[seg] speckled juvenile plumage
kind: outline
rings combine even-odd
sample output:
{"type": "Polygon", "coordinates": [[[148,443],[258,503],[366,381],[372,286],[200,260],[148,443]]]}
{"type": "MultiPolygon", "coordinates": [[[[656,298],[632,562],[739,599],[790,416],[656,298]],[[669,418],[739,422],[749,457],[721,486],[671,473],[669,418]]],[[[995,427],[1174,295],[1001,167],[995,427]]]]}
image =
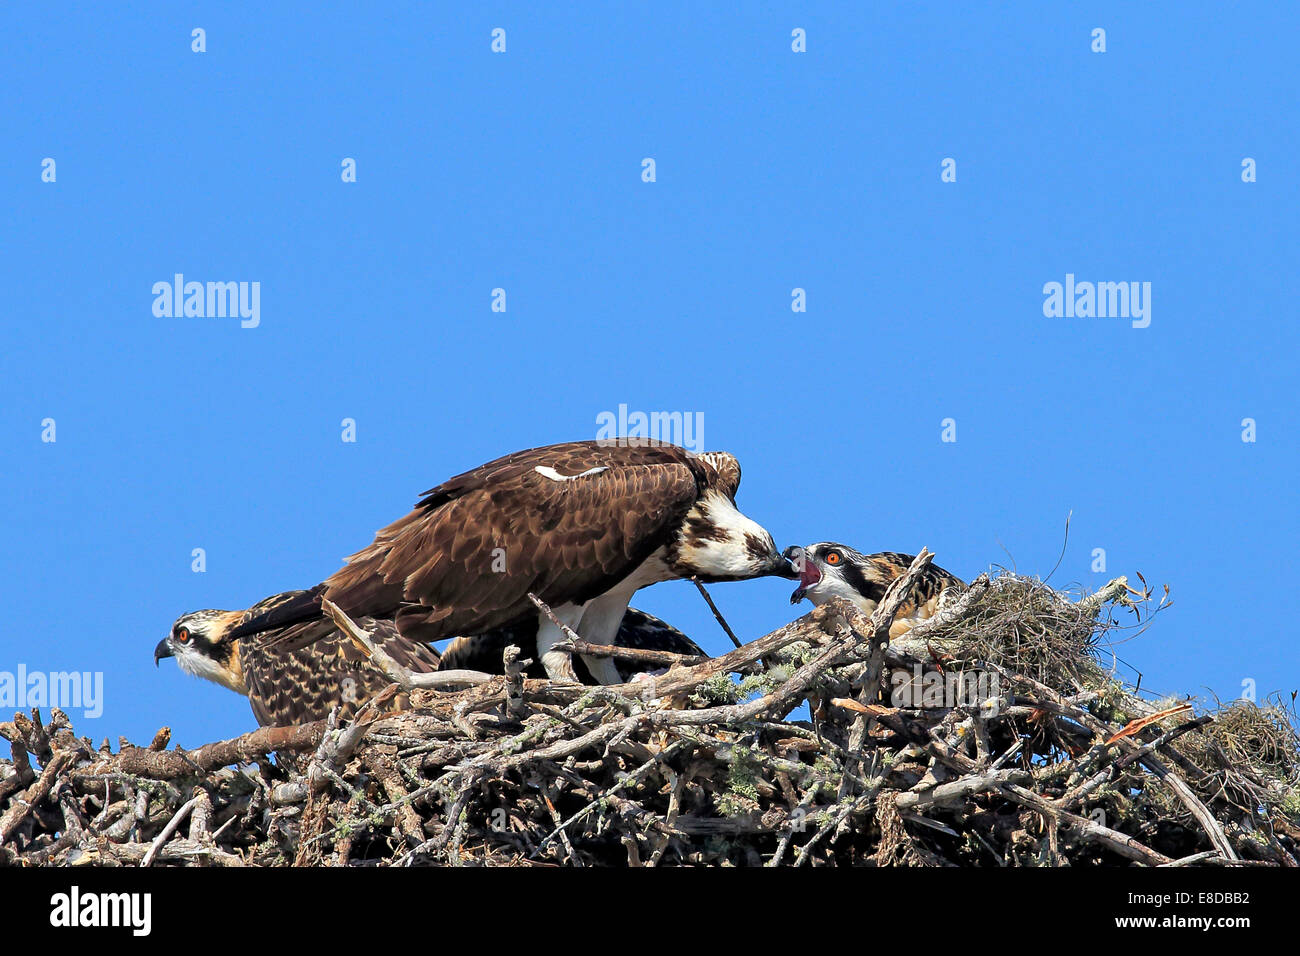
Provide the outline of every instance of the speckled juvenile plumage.
{"type": "MultiPolygon", "coordinates": [[[[838,542],[820,542],[800,548],[790,548],[784,553],[800,573],[800,584],[791,597],[791,602],[796,603],[805,598],[819,606],[839,596],[852,601],[867,614],[872,614],[891,583],[906,572],[916,556],[894,552],[864,554],[838,542]]],[[[890,631],[891,639],[896,638],[922,621],[932,617],[950,596],[966,589],[966,583],[937,565],[930,564],[923,569],[907,600],[900,607],[890,631]]]]}
{"type": "MultiPolygon", "coordinates": [[[[283,651],[252,638],[240,642],[244,676],[254,714],[260,724],[282,725],[302,723],[323,718],[338,703],[341,718],[351,717],[360,705],[392,683],[354,641],[335,630],[331,635],[305,647],[283,651]]],[[[400,664],[417,673],[437,670],[439,655],[427,646],[401,639],[391,621],[363,619],[357,623],[369,633],[372,639],[400,664]]],[[[403,710],[409,705],[405,694],[396,695],[387,710],[403,710]]]]}
{"type": "MultiPolygon", "coordinates": [[[[287,726],[322,719],[338,704],[341,717],[351,717],[359,706],[391,683],[357,644],[335,629],[307,646],[277,645],[260,638],[230,638],[230,633],[242,622],[299,597],[302,592],[286,592],[267,599],[246,611],[201,610],[182,616],[155,650],[155,660],[169,656],[175,657],[182,671],[214,681],[248,698],[259,725],[287,726]]],[[[363,618],[357,621],[389,655],[414,672],[428,672],[438,668],[439,654],[427,646],[401,639],[391,621],[363,618]]],[[[387,708],[393,711],[407,706],[405,695],[397,695],[387,708]]]]}

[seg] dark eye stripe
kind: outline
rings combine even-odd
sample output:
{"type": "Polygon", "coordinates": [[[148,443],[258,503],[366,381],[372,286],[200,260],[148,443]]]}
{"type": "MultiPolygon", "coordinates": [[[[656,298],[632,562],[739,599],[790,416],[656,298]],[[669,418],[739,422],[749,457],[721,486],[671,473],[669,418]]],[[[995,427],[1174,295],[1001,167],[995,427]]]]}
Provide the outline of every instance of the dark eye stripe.
{"type": "Polygon", "coordinates": [[[853,588],[869,600],[879,602],[883,597],[886,587],[882,584],[867,579],[858,565],[850,562],[846,562],[841,564],[843,577],[853,588]]]}

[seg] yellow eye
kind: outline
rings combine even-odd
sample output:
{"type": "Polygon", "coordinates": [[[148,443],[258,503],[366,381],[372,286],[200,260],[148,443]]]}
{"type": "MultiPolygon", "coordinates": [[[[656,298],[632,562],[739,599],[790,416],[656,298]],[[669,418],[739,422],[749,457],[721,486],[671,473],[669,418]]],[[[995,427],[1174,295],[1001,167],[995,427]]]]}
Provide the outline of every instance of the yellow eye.
{"type": "Polygon", "coordinates": [[[836,551],[830,551],[826,556],[825,560],[828,565],[838,565],[842,560],[842,556],[840,552],[836,551]]]}

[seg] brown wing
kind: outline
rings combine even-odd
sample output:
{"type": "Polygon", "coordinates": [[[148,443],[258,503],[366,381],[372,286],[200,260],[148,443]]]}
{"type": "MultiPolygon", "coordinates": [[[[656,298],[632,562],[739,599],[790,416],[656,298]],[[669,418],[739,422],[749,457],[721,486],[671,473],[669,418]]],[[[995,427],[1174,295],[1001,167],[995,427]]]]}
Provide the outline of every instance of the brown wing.
{"type": "Polygon", "coordinates": [[[377,533],[375,541],[326,582],[328,597],[351,614],[395,616],[402,635],[431,642],[456,634],[481,633],[536,613],[526,594],[531,591],[552,605],[589,600],[611,588],[665,543],[695,501],[703,484],[714,479],[710,467],[677,446],[630,446],[589,441],[554,445],[515,453],[458,476],[430,490],[411,513],[377,533]]]}
{"type": "Polygon", "coordinates": [[[242,625],[256,618],[260,617],[296,600],[308,592],[301,590],[292,590],[270,596],[258,602],[241,614],[236,623],[238,625],[242,625]]]}
{"type": "MultiPolygon", "coordinates": [[[[334,628],[325,637],[310,645],[287,650],[273,643],[275,632],[268,632],[266,640],[246,639],[240,642],[240,655],[249,698],[256,718],[261,725],[287,726],[324,719],[335,706],[340,706],[340,717],[351,717],[360,705],[391,683],[357,644],[334,628]]],[[[392,622],[364,618],[357,622],[398,662],[417,673],[436,670],[440,659],[434,650],[399,636],[392,622]]],[[[396,700],[394,710],[405,706],[405,700],[396,700]]]]}

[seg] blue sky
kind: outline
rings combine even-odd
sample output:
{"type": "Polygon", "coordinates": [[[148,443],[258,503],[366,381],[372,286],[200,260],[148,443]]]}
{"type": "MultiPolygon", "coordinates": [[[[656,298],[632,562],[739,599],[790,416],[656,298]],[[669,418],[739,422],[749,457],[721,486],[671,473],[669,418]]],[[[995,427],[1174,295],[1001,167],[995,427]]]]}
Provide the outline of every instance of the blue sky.
{"type": "MultiPolygon", "coordinates": [[[[73,720],[80,733],[145,741],[163,723],[188,747],[254,726],[245,700],[152,662],[151,650],[179,614],[201,607],[244,607],[272,592],[315,584],[440,479],[514,449],[595,435],[597,415],[619,409],[702,413],[705,445],[737,453],[746,468],[739,503],[784,545],[836,538],[866,551],[933,549],[940,564],[968,579],[995,562],[1046,575],[1073,512],[1069,546],[1052,582],[1093,588],[1121,572],[1172,586],[1174,606],[1121,652],[1152,689],[1237,696],[1249,678],[1261,694],[1298,687],[1295,564],[1297,201],[1296,7],[1275,4],[1007,5],[976,11],[945,4],[763,4],[738,12],[659,2],[605,6],[316,4],[233,11],[225,4],[7,6],[0,16],[5,102],[0,114],[0,178],[8,239],[0,270],[9,304],[0,353],[3,524],[0,670],[104,672],[104,716],[73,720]],[[244,329],[237,318],[155,317],[151,287],[179,272],[191,280],[260,282],[260,325],[244,329]],[[1150,327],[1121,318],[1045,317],[1043,285],[1076,280],[1151,282],[1150,327]],[[356,159],[357,182],[341,182],[343,158],[356,159]],[[1093,548],[1106,549],[1106,574],[1091,571],[1093,548]],[[807,53],[791,51],[792,29],[806,30],[807,53]],[[492,289],[506,289],[507,312],[491,311],[492,289]],[[506,53],[489,50],[495,27],[506,29],[506,53]],[[943,159],[956,159],[957,182],[941,182],[943,159]],[[792,289],[806,289],[807,312],[792,312],[792,289]],[[1258,182],[1242,182],[1243,158],[1256,160],[1258,182]],[[206,30],[206,53],[191,52],[193,28],[206,30]],[[356,420],[356,443],[341,441],[342,419],[356,420]],[[1106,29],[1106,53],[1091,52],[1095,27],[1106,29]],[[207,571],[190,570],[195,547],[206,549],[207,571]],[[1256,420],[1257,441],[1242,441],[1242,419],[1256,420]]],[[[741,636],[756,637],[792,618],[787,581],[717,585],[713,594],[741,636]]],[[[720,652],[729,645],[689,583],[643,591],[637,600],[720,652]]]]}

